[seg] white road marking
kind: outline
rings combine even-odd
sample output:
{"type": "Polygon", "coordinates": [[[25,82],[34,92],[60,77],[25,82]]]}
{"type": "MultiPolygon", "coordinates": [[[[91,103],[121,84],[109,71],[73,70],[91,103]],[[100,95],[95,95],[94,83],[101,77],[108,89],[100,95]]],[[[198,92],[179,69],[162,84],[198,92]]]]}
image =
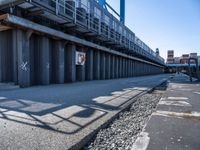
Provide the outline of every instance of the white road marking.
{"type": "Polygon", "coordinates": [[[192,93],[200,95],[200,92],[194,92],[192,93]]]}
{"type": "Polygon", "coordinates": [[[184,101],[161,101],[160,100],[159,105],[166,105],[171,106],[169,105],[178,106],[193,106],[189,103],[184,101]]]}
{"type": "Polygon", "coordinates": [[[149,134],[147,132],[143,132],[141,133],[140,134],[138,138],[137,138],[131,149],[132,150],[146,150],[148,147],[150,140],[149,134]]]}
{"type": "Polygon", "coordinates": [[[188,100],[188,98],[186,97],[169,97],[166,99],[173,100],[188,100]]]}

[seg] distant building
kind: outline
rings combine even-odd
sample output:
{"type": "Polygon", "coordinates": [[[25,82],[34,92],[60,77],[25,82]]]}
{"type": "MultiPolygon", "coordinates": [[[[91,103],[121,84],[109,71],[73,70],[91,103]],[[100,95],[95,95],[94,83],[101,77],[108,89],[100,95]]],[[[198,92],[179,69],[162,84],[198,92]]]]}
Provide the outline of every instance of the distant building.
{"type": "Polygon", "coordinates": [[[173,64],[174,62],[174,50],[168,50],[167,55],[167,64],[173,64]]]}
{"type": "Polygon", "coordinates": [[[180,57],[174,57],[174,63],[176,64],[180,64],[180,57]]]}
{"type": "Polygon", "coordinates": [[[193,66],[196,66],[196,62],[194,59],[198,59],[196,60],[198,60],[198,64],[200,67],[200,56],[197,55],[197,53],[184,54],[183,53],[181,57],[174,57],[174,50],[168,50],[167,55],[167,61],[166,63],[169,68],[170,72],[180,72],[180,71],[184,72],[188,71],[188,66],[189,60],[190,59],[190,63],[192,67],[193,66]],[[195,58],[193,59],[191,59],[190,58],[193,58],[195,58]]]}
{"type": "Polygon", "coordinates": [[[180,63],[183,64],[188,64],[188,59],[189,61],[190,55],[188,54],[183,54],[180,59],[180,63]]]}

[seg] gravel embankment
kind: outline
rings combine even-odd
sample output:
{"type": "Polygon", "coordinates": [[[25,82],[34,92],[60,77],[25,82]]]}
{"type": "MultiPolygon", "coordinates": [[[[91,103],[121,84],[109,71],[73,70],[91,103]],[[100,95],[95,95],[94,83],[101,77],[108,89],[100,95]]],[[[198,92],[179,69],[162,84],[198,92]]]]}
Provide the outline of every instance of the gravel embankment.
{"type": "Polygon", "coordinates": [[[149,119],[150,116],[155,109],[161,97],[161,93],[149,93],[144,95],[137,99],[135,103],[131,106],[130,110],[120,113],[118,118],[111,123],[108,127],[99,131],[95,138],[85,149],[94,150],[106,150],[110,149],[123,150],[127,150],[131,149],[132,146],[138,135],[142,130],[145,125],[149,119]]]}

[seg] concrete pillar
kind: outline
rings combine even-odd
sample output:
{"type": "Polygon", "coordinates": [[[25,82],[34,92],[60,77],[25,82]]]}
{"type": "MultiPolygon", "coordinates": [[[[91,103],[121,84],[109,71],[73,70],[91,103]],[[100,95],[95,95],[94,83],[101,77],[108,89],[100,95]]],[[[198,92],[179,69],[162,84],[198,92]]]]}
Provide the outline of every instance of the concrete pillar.
{"type": "Polygon", "coordinates": [[[131,77],[131,61],[132,60],[128,59],[128,77],[131,77]]]}
{"type": "Polygon", "coordinates": [[[140,74],[138,75],[142,76],[143,75],[142,64],[140,61],[139,66],[139,70],[140,74]]]}
{"type": "Polygon", "coordinates": [[[13,80],[16,85],[18,84],[18,68],[17,70],[18,66],[18,57],[17,46],[18,44],[17,37],[18,39],[17,35],[18,37],[17,30],[13,29],[12,32],[12,43],[13,57],[13,80]]]}
{"type": "Polygon", "coordinates": [[[124,58],[125,62],[124,60],[125,69],[124,74],[125,79],[128,75],[127,74],[127,69],[128,71],[127,67],[128,65],[127,60],[128,59],[124,58]]]}
{"type": "Polygon", "coordinates": [[[140,68],[141,72],[141,74],[143,77],[144,73],[143,63],[141,61],[141,70],[140,68]]]}
{"type": "Polygon", "coordinates": [[[138,61],[135,61],[135,76],[138,76],[139,72],[138,74],[138,61]]]}
{"type": "MultiPolygon", "coordinates": [[[[2,59],[3,53],[2,50],[3,52],[2,44],[0,44],[0,82],[2,82],[2,59]]],[[[2,41],[2,32],[0,32],[0,41],[2,41]]]]}
{"type": "Polygon", "coordinates": [[[131,69],[132,67],[131,74],[132,78],[134,75],[134,61],[132,59],[131,64],[131,69]]]}
{"type": "Polygon", "coordinates": [[[144,75],[146,75],[146,63],[144,63],[144,75]]]}
{"type": "Polygon", "coordinates": [[[134,78],[135,74],[135,61],[133,61],[132,64],[133,69],[132,70],[132,75],[134,78]]]}
{"type": "Polygon", "coordinates": [[[40,55],[40,82],[42,85],[46,85],[50,84],[50,66],[51,68],[50,63],[50,50],[49,39],[47,37],[43,36],[40,39],[39,43],[40,43],[39,47],[40,55]]]}
{"type": "Polygon", "coordinates": [[[106,63],[105,65],[106,61],[106,57],[104,52],[102,52],[100,56],[100,78],[101,80],[105,80],[105,74],[106,76],[105,70],[106,72],[105,67],[106,63]]]}
{"type": "Polygon", "coordinates": [[[94,73],[94,78],[95,80],[99,80],[100,78],[100,51],[96,50],[95,52],[94,50],[94,67],[93,65],[94,73]]]}
{"type": "Polygon", "coordinates": [[[65,82],[75,82],[76,80],[76,63],[75,65],[76,61],[75,63],[76,55],[76,46],[73,44],[69,44],[66,46],[65,55],[65,82]]]}
{"type": "Polygon", "coordinates": [[[30,50],[30,38],[32,33],[28,31],[29,32],[25,32],[21,30],[17,30],[17,40],[16,38],[18,45],[17,43],[18,61],[18,82],[20,87],[29,87],[31,83],[30,72],[30,65],[31,61],[30,50]]]}
{"type": "Polygon", "coordinates": [[[122,57],[119,57],[119,78],[122,78],[123,76],[123,64],[122,57]]]}
{"type": "Polygon", "coordinates": [[[119,74],[119,57],[117,56],[115,56],[115,74],[114,78],[119,78],[120,77],[119,74]]]}
{"type": "Polygon", "coordinates": [[[129,77],[129,59],[126,59],[126,77],[129,77]]]}
{"type": "Polygon", "coordinates": [[[94,63],[93,59],[94,55],[93,57],[94,54],[94,51],[92,49],[88,49],[86,53],[86,80],[93,80],[93,63],[94,63]]]}
{"type": "Polygon", "coordinates": [[[126,76],[126,60],[127,59],[123,58],[123,73],[122,77],[125,78],[126,76]]]}
{"type": "Polygon", "coordinates": [[[63,84],[64,82],[64,68],[65,68],[64,64],[65,58],[64,59],[65,54],[64,56],[65,48],[65,43],[61,41],[56,41],[55,44],[55,48],[52,50],[55,52],[53,57],[55,58],[55,67],[53,71],[55,74],[55,79],[56,83],[63,84]]]}
{"type": "Polygon", "coordinates": [[[132,77],[132,60],[129,60],[129,77],[132,77]]]}
{"type": "Polygon", "coordinates": [[[110,78],[113,79],[115,78],[115,56],[113,55],[111,55],[111,71],[110,78]]]}
{"type": "MultiPolygon", "coordinates": [[[[85,81],[85,64],[83,65],[76,65],[76,80],[79,81],[85,81]]],[[[85,52],[84,48],[80,48],[79,52],[80,51],[81,52],[85,52]]]]}
{"type": "Polygon", "coordinates": [[[106,79],[110,79],[111,73],[111,58],[110,54],[106,54],[106,61],[105,65],[106,69],[105,67],[106,71],[105,74],[106,72],[105,77],[106,79]]]}

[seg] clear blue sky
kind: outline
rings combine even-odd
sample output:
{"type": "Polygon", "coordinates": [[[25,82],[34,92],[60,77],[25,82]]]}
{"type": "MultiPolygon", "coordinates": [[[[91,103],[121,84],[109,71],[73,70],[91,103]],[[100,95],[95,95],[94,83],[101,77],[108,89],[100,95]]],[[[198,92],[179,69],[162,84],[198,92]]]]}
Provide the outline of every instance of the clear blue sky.
{"type": "MultiPolygon", "coordinates": [[[[160,50],[160,55],[165,58],[167,57],[167,50],[175,50],[175,56],[179,56],[185,53],[196,52],[200,55],[200,0],[126,0],[126,25],[142,40],[154,50],[158,47],[160,50]]],[[[120,0],[107,0],[108,3],[119,12],[119,8],[120,0]]]]}

